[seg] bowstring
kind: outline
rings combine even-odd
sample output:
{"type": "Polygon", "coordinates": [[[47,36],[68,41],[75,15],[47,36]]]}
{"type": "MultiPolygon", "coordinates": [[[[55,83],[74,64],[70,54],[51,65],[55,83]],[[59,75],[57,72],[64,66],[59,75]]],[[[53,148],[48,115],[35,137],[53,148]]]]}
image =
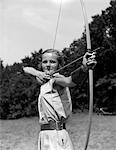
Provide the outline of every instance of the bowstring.
{"type": "Polygon", "coordinates": [[[55,48],[56,40],[58,32],[58,30],[60,19],[62,7],[62,0],[60,2],[59,11],[56,24],[55,32],[53,44],[53,50],[55,48]]]}
{"type": "MultiPolygon", "coordinates": [[[[56,24],[55,33],[53,43],[53,50],[55,47],[56,42],[58,31],[58,30],[60,19],[62,7],[62,0],[60,2],[59,11],[56,24]]],[[[53,74],[54,74],[60,71],[61,70],[62,70],[67,67],[76,62],[82,59],[84,57],[82,56],[79,58],[78,58],[70,63],[64,66],[56,71],[51,75],[51,80],[53,78],[53,74]]],[[[89,131],[87,139],[88,139],[86,142],[85,150],[87,149],[88,142],[89,138],[90,131],[89,131]]],[[[53,99],[52,94],[53,87],[52,86],[51,95],[51,101],[53,99]]],[[[86,21],[86,18],[83,12],[83,15],[86,21]]],[[[95,48],[95,51],[99,49],[98,47],[96,50],[95,48]]],[[[57,134],[58,136],[58,133],[56,129],[57,134]]],[[[82,3],[81,4],[82,6],[82,3]]],[[[84,10],[83,9],[83,11],[84,11],[84,10]]]]}

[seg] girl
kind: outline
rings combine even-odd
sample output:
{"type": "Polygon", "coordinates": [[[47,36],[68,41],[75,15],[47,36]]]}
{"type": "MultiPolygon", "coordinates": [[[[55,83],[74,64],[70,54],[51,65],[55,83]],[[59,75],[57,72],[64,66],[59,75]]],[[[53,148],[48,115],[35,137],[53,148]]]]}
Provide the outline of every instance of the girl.
{"type": "Polygon", "coordinates": [[[72,150],[74,149],[68,133],[66,129],[66,122],[68,118],[71,113],[72,106],[69,89],[68,87],[72,87],[78,84],[80,86],[83,81],[86,77],[88,68],[90,67],[94,68],[96,64],[95,55],[95,53],[86,53],[83,58],[82,65],[81,67],[76,70],[72,73],[71,72],[71,76],[67,77],[55,72],[58,69],[62,66],[62,57],[59,52],[59,51],[51,49],[48,49],[42,53],[42,60],[41,65],[42,71],[39,71],[31,67],[25,67],[23,68],[26,73],[29,73],[37,78],[39,84],[41,84],[40,93],[38,101],[39,121],[40,122],[41,130],[39,135],[38,146],[38,150],[72,150]]]}

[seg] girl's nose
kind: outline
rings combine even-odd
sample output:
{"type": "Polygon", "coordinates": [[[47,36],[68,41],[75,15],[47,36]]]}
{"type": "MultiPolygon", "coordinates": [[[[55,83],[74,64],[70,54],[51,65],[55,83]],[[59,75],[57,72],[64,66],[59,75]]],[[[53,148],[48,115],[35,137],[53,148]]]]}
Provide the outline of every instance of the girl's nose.
{"type": "Polygon", "coordinates": [[[46,62],[48,63],[45,65],[50,66],[50,62],[46,62]]]}

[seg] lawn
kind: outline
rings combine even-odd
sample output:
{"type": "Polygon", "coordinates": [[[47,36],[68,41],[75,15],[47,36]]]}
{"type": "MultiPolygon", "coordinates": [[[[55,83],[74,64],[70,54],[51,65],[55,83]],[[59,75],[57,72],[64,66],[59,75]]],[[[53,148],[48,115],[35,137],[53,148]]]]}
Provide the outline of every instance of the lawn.
{"type": "MultiPolygon", "coordinates": [[[[40,129],[37,117],[34,117],[30,118],[23,118],[15,120],[0,120],[0,150],[37,150],[37,142],[39,130],[40,129]]],[[[99,115],[94,114],[92,123],[91,134],[89,143],[88,150],[116,150],[116,116],[105,116],[99,115]]],[[[72,114],[72,116],[67,124],[67,130],[68,130],[72,140],[74,144],[75,150],[84,150],[84,147],[87,129],[88,121],[88,114],[84,113],[74,113],[76,114],[72,114]]]]}

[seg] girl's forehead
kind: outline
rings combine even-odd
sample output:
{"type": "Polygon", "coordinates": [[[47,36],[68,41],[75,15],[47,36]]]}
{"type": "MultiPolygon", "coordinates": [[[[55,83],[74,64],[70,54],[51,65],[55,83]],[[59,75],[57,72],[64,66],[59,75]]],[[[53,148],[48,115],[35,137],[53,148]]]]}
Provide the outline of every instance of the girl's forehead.
{"type": "Polygon", "coordinates": [[[58,58],[57,54],[53,53],[45,53],[42,55],[42,59],[56,59],[57,61],[58,58]]]}

